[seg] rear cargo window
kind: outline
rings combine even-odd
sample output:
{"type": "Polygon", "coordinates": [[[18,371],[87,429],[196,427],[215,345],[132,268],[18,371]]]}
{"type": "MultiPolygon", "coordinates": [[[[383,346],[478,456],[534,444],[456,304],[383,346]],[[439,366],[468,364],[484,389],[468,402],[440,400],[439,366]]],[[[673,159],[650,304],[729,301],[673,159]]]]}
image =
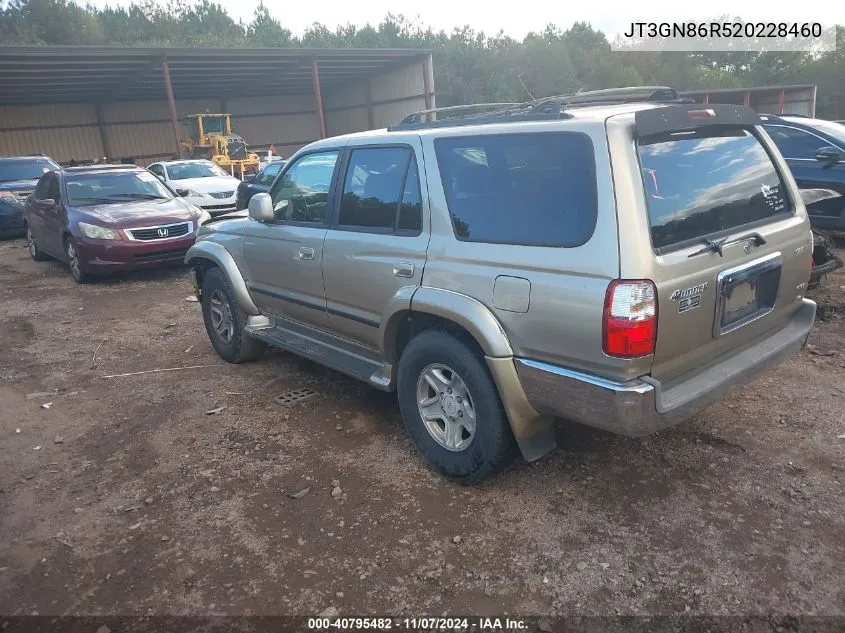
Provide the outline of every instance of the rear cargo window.
{"type": "Polygon", "coordinates": [[[560,247],[580,246],[590,239],[596,225],[597,199],[594,152],[592,142],[586,134],[572,132],[508,134],[442,138],[434,141],[440,173],[456,237],[465,241],[560,247]]]}
{"type": "Polygon", "coordinates": [[[723,129],[669,134],[641,143],[638,148],[654,248],[659,252],[678,248],[705,237],[714,237],[746,225],[752,225],[792,211],[785,187],[766,150],[749,130],[741,129],[723,129]]]}

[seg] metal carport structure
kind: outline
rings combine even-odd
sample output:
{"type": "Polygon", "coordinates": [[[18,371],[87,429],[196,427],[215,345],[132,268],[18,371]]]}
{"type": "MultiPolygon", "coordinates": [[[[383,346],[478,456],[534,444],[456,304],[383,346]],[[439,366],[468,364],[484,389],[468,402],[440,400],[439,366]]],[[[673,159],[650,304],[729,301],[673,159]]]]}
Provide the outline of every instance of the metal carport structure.
{"type": "Polygon", "coordinates": [[[233,114],[233,127],[254,148],[272,146],[294,149],[310,141],[330,135],[388,125],[412,111],[434,106],[431,52],[417,49],[254,49],[27,46],[23,47],[0,47],[0,154],[46,153],[59,160],[130,157],[145,162],[179,153],[179,139],[184,137],[179,117],[198,111],[227,111],[233,114]]]}

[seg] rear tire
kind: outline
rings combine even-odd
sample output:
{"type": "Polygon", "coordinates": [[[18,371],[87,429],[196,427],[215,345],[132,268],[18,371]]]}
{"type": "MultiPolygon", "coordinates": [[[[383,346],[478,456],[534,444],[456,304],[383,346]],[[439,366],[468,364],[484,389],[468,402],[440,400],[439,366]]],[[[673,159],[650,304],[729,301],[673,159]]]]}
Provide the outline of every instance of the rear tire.
{"type": "Polygon", "coordinates": [[[247,315],[237,302],[226,275],[219,268],[211,268],[203,276],[201,300],[204,322],[209,338],[215,350],[221,358],[230,363],[238,364],[255,360],[263,354],[266,348],[264,343],[249,336],[244,330],[247,320],[247,315]]]}
{"type": "Polygon", "coordinates": [[[31,230],[27,223],[26,228],[25,235],[30,256],[35,261],[46,261],[47,257],[38,247],[31,230]]]}
{"type": "Polygon", "coordinates": [[[78,251],[72,237],[68,236],[65,240],[65,253],[68,265],[72,276],[75,282],[81,284],[87,283],[91,279],[90,275],[83,270],[78,251]]]}
{"type": "Polygon", "coordinates": [[[496,387],[480,354],[458,338],[446,332],[427,330],[413,338],[403,352],[399,365],[397,384],[400,408],[407,432],[430,468],[451,480],[463,484],[477,484],[511,464],[518,454],[516,444],[496,387]]]}

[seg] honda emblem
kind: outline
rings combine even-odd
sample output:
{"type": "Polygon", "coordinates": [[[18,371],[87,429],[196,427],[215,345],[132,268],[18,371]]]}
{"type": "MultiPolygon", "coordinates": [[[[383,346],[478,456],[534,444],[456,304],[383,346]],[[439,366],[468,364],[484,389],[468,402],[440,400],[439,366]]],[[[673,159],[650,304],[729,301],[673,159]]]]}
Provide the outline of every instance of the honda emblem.
{"type": "Polygon", "coordinates": [[[159,228],[157,231],[159,237],[164,238],[168,236],[169,232],[167,228],[159,228]]]}

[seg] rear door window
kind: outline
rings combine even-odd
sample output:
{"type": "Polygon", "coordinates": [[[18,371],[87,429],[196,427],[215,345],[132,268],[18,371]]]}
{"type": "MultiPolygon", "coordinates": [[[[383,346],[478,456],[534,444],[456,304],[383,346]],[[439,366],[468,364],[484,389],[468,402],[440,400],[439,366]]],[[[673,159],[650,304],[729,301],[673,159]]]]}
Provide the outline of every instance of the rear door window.
{"type": "Polygon", "coordinates": [[[466,241],[559,247],[572,247],[587,243],[595,228],[597,212],[597,193],[594,151],[591,139],[586,134],[569,132],[506,134],[440,138],[434,142],[442,182],[456,238],[466,241]]]}
{"type": "Polygon", "coordinates": [[[771,125],[766,125],[765,129],[783,156],[790,159],[798,158],[815,160],[815,150],[830,144],[817,136],[805,131],[790,127],[771,125]]]}
{"type": "Polygon", "coordinates": [[[752,225],[792,212],[792,206],[783,183],[766,150],[752,133],[745,129],[704,130],[674,133],[640,141],[638,148],[654,248],[659,252],[682,247],[706,237],[711,238],[746,225],[752,225]]]}

